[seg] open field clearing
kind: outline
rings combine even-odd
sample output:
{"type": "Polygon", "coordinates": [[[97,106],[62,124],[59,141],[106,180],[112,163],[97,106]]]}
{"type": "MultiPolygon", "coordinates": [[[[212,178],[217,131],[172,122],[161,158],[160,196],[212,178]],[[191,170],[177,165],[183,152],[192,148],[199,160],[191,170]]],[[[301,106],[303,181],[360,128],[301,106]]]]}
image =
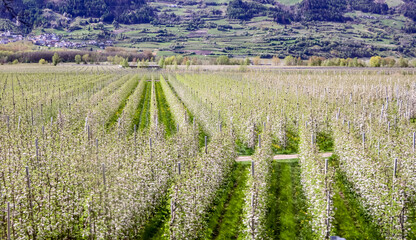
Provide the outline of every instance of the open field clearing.
{"type": "Polygon", "coordinates": [[[25,64],[17,66],[0,66],[0,239],[309,239],[329,239],[331,235],[350,239],[416,239],[416,75],[413,69],[299,68],[247,68],[242,71],[236,67],[208,66],[150,71],[99,65],[63,65],[56,67],[25,64]]]}

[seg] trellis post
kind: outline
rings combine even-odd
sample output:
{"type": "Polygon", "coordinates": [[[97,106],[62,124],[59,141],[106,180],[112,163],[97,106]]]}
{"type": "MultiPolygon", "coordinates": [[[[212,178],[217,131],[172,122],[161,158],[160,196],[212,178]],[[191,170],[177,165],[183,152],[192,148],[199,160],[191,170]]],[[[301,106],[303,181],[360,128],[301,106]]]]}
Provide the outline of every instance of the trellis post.
{"type": "Polygon", "coordinates": [[[254,161],[251,161],[251,174],[253,178],[255,174],[255,165],[254,161]]]}
{"type": "Polygon", "coordinates": [[[261,135],[259,135],[258,138],[258,145],[260,149],[261,147],[261,135]]]}
{"type": "Polygon", "coordinates": [[[207,136],[205,136],[205,152],[207,155],[207,136]]]}

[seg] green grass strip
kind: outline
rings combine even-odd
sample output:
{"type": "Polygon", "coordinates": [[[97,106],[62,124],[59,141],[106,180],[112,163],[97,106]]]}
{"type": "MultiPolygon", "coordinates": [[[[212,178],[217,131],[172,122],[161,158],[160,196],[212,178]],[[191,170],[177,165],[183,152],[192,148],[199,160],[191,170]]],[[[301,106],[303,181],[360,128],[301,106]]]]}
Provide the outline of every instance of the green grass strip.
{"type": "MultiPolygon", "coordinates": [[[[334,233],[336,235],[348,239],[383,239],[377,229],[377,228],[371,220],[371,216],[366,211],[360,202],[359,198],[353,190],[351,184],[340,170],[337,170],[335,176],[335,185],[334,190],[335,194],[333,198],[333,203],[335,211],[335,218],[333,223],[334,233]]],[[[337,169],[339,164],[337,156],[333,155],[330,159],[331,165],[335,165],[337,169]]]]}
{"type": "Polygon", "coordinates": [[[242,221],[243,217],[244,197],[244,191],[248,177],[248,173],[247,169],[249,165],[247,164],[236,164],[235,169],[233,172],[227,185],[220,195],[211,213],[209,222],[208,223],[207,239],[225,240],[230,239],[237,239],[243,227],[242,221]]]}
{"type": "MultiPolygon", "coordinates": [[[[134,125],[139,126],[140,124],[141,115],[143,111],[143,107],[145,102],[147,91],[148,86],[149,86],[148,82],[145,82],[143,91],[140,97],[139,103],[135,112],[132,122],[132,126],[131,127],[133,131],[134,129],[134,125]]],[[[144,78],[142,81],[146,81],[144,78]]]]}
{"type": "Polygon", "coordinates": [[[146,83],[147,87],[146,92],[144,103],[141,114],[140,119],[139,129],[142,130],[143,130],[149,127],[150,125],[151,118],[150,114],[151,96],[152,86],[151,88],[152,82],[150,81],[146,83]]]}
{"type": "Polygon", "coordinates": [[[140,101],[133,119],[133,125],[132,127],[133,129],[135,124],[138,128],[138,130],[143,130],[149,125],[150,119],[150,108],[151,88],[151,82],[147,81],[145,84],[142,96],[141,97],[140,101]]]}
{"type": "Polygon", "coordinates": [[[293,199],[292,197],[293,193],[291,175],[291,166],[288,164],[274,164],[272,176],[273,181],[271,186],[272,194],[271,200],[275,200],[270,202],[271,204],[268,216],[268,228],[271,232],[271,236],[276,239],[280,237],[283,239],[296,239],[296,225],[293,199]],[[278,228],[274,228],[274,226],[278,226],[278,228]]]}
{"type": "Polygon", "coordinates": [[[165,95],[161,86],[161,82],[157,82],[155,83],[158,113],[159,122],[163,124],[165,127],[166,136],[171,136],[176,130],[175,122],[171,113],[169,105],[166,100],[165,95]]]}
{"type": "Polygon", "coordinates": [[[280,162],[273,162],[273,171],[272,171],[268,214],[267,217],[266,226],[272,239],[311,239],[312,234],[312,230],[310,226],[311,217],[307,212],[306,198],[303,194],[300,179],[300,167],[298,163],[293,161],[288,163],[280,162]]]}

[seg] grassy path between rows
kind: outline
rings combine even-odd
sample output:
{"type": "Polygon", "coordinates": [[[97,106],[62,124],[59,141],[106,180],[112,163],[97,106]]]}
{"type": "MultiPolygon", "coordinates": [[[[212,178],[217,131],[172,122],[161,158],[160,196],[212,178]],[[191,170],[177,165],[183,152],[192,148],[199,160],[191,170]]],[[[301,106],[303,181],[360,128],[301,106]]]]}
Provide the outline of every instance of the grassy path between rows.
{"type": "MultiPolygon", "coordinates": [[[[155,213],[146,225],[138,235],[134,237],[134,239],[149,240],[161,240],[168,239],[164,236],[168,231],[168,221],[170,217],[170,202],[167,196],[167,198],[155,212],[155,213]]],[[[169,136],[173,134],[176,129],[175,123],[164,93],[162,88],[160,82],[156,82],[155,85],[156,95],[158,106],[158,116],[159,122],[165,125],[166,135],[169,136]]],[[[151,86],[152,82],[148,81],[145,85],[134,120],[134,124],[138,125],[140,130],[142,130],[146,128],[148,124],[149,116],[151,92],[151,86]]],[[[191,124],[194,117],[190,111],[183,105],[189,117],[188,119],[191,124]]],[[[204,139],[205,134],[200,126],[200,132],[199,136],[200,144],[204,139]]],[[[167,80],[168,85],[172,90],[176,97],[183,103],[174,89],[167,80]]]]}
{"type": "MultiPolygon", "coordinates": [[[[299,164],[296,159],[273,162],[273,172],[271,178],[270,198],[266,226],[272,239],[312,239],[311,216],[308,212],[308,204],[302,189],[299,164]]],[[[237,162],[230,179],[219,194],[209,214],[208,225],[205,239],[239,239],[243,226],[243,209],[245,198],[244,193],[248,176],[248,170],[250,162],[237,162]]],[[[349,239],[381,239],[378,231],[369,219],[357,196],[350,189],[350,185],[343,174],[338,170],[335,179],[334,196],[333,201],[335,212],[332,235],[337,235],[349,239]]],[[[296,153],[298,148],[298,136],[290,131],[288,135],[288,144],[284,147],[274,144],[273,149],[276,153],[296,153]]],[[[329,134],[319,134],[318,138],[319,148],[328,151],[333,151],[333,142],[329,134]]],[[[163,102],[163,96],[159,96],[160,84],[156,86],[158,97],[160,119],[164,119],[161,108],[169,109],[163,102]]],[[[244,155],[251,155],[253,150],[246,147],[241,143],[237,142],[237,151],[244,155]]],[[[200,128],[200,145],[203,146],[205,133],[200,128]]],[[[194,117],[190,111],[184,106],[188,113],[189,121],[192,122],[194,117]]],[[[161,239],[161,235],[156,233],[152,238],[142,238],[145,239],[161,239]]],[[[168,83],[177,98],[181,100],[172,86],[168,83]]],[[[332,164],[338,164],[335,157],[331,157],[332,164]]]]}
{"type": "MultiPolygon", "coordinates": [[[[273,167],[272,182],[270,190],[270,203],[268,211],[267,226],[273,239],[309,239],[308,236],[311,236],[310,217],[307,213],[307,207],[306,200],[302,192],[302,187],[300,181],[300,168],[298,162],[292,160],[285,162],[274,162],[273,167]]],[[[214,211],[210,218],[209,227],[211,235],[211,239],[219,240],[234,239],[241,239],[243,209],[245,199],[244,192],[248,178],[250,162],[237,162],[236,168],[231,177],[232,185],[220,198],[214,211]]]]}
{"type": "MultiPolygon", "coordinates": [[[[164,239],[163,234],[164,236],[165,229],[164,229],[166,221],[170,218],[170,207],[169,203],[168,196],[162,204],[160,208],[155,211],[156,212],[153,217],[145,227],[138,238],[138,239],[149,240],[153,239],[155,240],[164,239]]],[[[158,110],[158,115],[159,123],[164,125],[165,127],[166,136],[171,136],[176,130],[175,123],[169,106],[166,100],[165,95],[161,86],[160,82],[156,81],[155,84],[156,97],[158,110]]],[[[148,89],[152,89],[149,86],[148,89]]],[[[151,82],[146,84],[151,84],[151,82]]]]}
{"type": "Polygon", "coordinates": [[[307,213],[307,204],[306,199],[303,194],[300,179],[300,167],[297,161],[278,162],[274,162],[273,165],[273,172],[272,172],[268,214],[266,226],[272,239],[310,239],[309,236],[311,236],[310,217],[307,213]]]}
{"type": "Polygon", "coordinates": [[[223,240],[232,239],[237,239],[242,229],[244,198],[244,192],[248,178],[248,169],[250,165],[247,163],[236,163],[236,165],[227,188],[221,196],[209,221],[209,239],[223,240]]]}
{"type": "MultiPolygon", "coordinates": [[[[154,215],[143,229],[135,239],[152,240],[156,240],[167,239],[164,235],[167,230],[167,222],[170,216],[170,204],[168,198],[166,198],[159,208],[156,210],[154,215]]],[[[155,84],[155,89],[157,102],[159,123],[163,124],[165,126],[166,136],[171,136],[176,130],[176,128],[172,113],[170,112],[170,108],[166,100],[165,95],[161,86],[160,82],[156,81],[155,84]]],[[[138,124],[140,130],[144,129],[147,125],[144,124],[144,120],[149,119],[145,116],[149,114],[151,87],[151,82],[146,82],[146,84],[139,104],[137,113],[141,110],[136,119],[136,124],[138,124]]],[[[190,121],[192,123],[193,117],[189,110],[184,106],[187,111],[190,117],[190,121]]],[[[180,99],[174,90],[169,84],[169,81],[168,84],[172,89],[176,97],[181,101],[180,99]]]]}
{"type": "Polygon", "coordinates": [[[139,130],[143,130],[149,125],[150,117],[150,109],[151,89],[151,82],[147,81],[145,84],[142,95],[140,99],[139,104],[137,107],[135,114],[133,118],[133,124],[132,129],[136,124],[136,127],[137,125],[139,130]]]}
{"type": "MultiPolygon", "coordinates": [[[[270,195],[267,221],[266,226],[272,239],[312,239],[311,216],[308,212],[307,205],[307,201],[303,193],[300,175],[300,166],[297,160],[293,159],[273,162],[273,170],[271,178],[270,195]]],[[[210,219],[209,226],[211,237],[206,239],[239,239],[239,233],[241,232],[244,201],[244,191],[246,184],[250,162],[238,162],[231,178],[232,186],[227,186],[217,202],[210,219]]],[[[334,228],[332,234],[348,239],[382,239],[375,225],[371,222],[369,217],[348,183],[342,173],[338,172],[335,179],[334,196],[333,201],[335,212],[334,228]]]]}
{"type": "Polygon", "coordinates": [[[156,91],[156,95],[158,111],[158,118],[160,123],[162,123],[165,127],[166,136],[171,136],[176,130],[175,122],[173,118],[171,111],[170,113],[170,108],[166,100],[165,95],[161,86],[160,82],[156,82],[155,85],[156,91]]]}

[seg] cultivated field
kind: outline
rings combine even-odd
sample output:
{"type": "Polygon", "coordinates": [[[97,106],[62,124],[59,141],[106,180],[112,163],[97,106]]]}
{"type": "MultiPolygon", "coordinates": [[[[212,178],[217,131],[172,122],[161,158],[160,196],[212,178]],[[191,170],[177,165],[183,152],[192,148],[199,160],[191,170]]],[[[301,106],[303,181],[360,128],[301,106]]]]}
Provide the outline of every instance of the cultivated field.
{"type": "Polygon", "coordinates": [[[416,79],[413,70],[385,69],[300,69],[248,68],[243,71],[236,68],[197,68],[159,71],[127,70],[111,66],[60,66],[19,65],[0,67],[0,239],[287,239],[329,239],[330,235],[350,239],[416,239],[416,153],[415,149],[416,115],[416,79]]]}

